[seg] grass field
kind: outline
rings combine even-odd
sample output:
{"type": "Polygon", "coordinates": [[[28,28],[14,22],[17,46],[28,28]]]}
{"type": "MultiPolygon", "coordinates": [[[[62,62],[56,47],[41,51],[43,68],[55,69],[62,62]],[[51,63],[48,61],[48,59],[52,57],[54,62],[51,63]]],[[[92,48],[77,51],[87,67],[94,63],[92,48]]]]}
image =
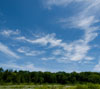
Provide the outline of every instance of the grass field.
{"type": "Polygon", "coordinates": [[[61,85],[2,85],[1,84],[0,89],[71,89],[73,87],[69,88],[70,86],[65,85],[67,86],[61,85]]]}
{"type": "Polygon", "coordinates": [[[100,85],[94,84],[90,84],[86,85],[78,85],[74,86],[60,85],[2,85],[1,84],[0,89],[100,89],[100,85]]]}

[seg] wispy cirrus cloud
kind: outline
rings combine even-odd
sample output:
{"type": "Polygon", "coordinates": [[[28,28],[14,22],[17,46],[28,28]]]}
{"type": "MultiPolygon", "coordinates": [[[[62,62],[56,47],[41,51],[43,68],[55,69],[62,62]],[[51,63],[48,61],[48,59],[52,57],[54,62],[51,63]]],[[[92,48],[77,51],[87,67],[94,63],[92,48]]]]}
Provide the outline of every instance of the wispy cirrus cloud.
{"type": "Polygon", "coordinates": [[[16,53],[12,51],[5,45],[1,43],[0,44],[0,52],[1,52],[11,57],[13,57],[17,59],[20,58],[16,53]]]}
{"type": "Polygon", "coordinates": [[[34,44],[39,44],[45,46],[49,44],[50,44],[51,47],[60,46],[64,46],[65,44],[60,45],[61,42],[62,44],[62,40],[60,39],[56,39],[56,36],[55,38],[56,34],[52,33],[53,34],[47,34],[47,35],[31,40],[33,39],[26,39],[28,38],[21,36],[23,37],[18,37],[14,39],[19,40],[20,40],[28,42],[34,44]]]}
{"type": "MultiPolygon", "coordinates": [[[[71,1],[67,0],[49,0],[45,2],[47,3],[46,4],[50,7],[55,6],[53,5],[59,6],[63,6],[63,5],[67,6],[69,4],[74,3],[72,2],[83,3],[84,1],[84,5],[81,11],[77,12],[77,14],[73,15],[69,18],[66,19],[66,18],[60,20],[59,22],[64,25],[67,26],[69,26],[73,28],[77,28],[82,30],[84,31],[84,35],[79,39],[72,42],[71,43],[65,42],[61,39],[56,38],[56,34],[52,33],[54,34],[47,34],[43,36],[39,37],[39,36],[36,38],[30,39],[24,36],[17,37],[14,39],[30,43],[34,45],[35,44],[36,44],[40,45],[44,47],[53,48],[57,47],[56,53],[55,50],[53,52],[51,57],[46,59],[52,59],[66,61],[70,60],[73,61],[87,60],[91,60],[94,58],[89,56],[88,57],[88,53],[92,48],[92,47],[89,43],[95,39],[98,35],[97,31],[99,30],[99,26],[97,26],[93,25],[99,22],[99,19],[97,19],[95,14],[96,12],[95,13],[90,10],[92,9],[96,11],[98,10],[99,5],[100,1],[99,0],[93,1],[95,0],[69,0],[71,1]],[[58,59],[59,54],[60,56],[58,59]]],[[[22,53],[23,53],[28,56],[28,55],[41,54],[36,51],[32,51],[30,52],[26,50],[22,49],[18,49],[19,52],[22,53]]],[[[7,35],[11,33],[12,32],[5,32],[6,34],[7,35]]],[[[46,58],[45,56],[44,60],[46,58]]]]}
{"type": "Polygon", "coordinates": [[[0,66],[2,66],[2,68],[7,69],[11,69],[16,70],[20,71],[19,70],[32,71],[45,71],[45,69],[36,67],[35,68],[34,64],[29,62],[29,63],[24,64],[20,65],[16,63],[10,62],[6,63],[0,63],[0,66]]]}
{"type": "MultiPolygon", "coordinates": [[[[81,59],[93,60],[93,57],[88,57],[87,54],[88,56],[88,51],[92,49],[93,48],[89,43],[95,39],[98,35],[98,34],[97,30],[98,31],[100,27],[98,26],[96,26],[94,25],[100,22],[100,19],[98,18],[100,15],[97,15],[100,5],[100,0],[94,0],[96,1],[92,0],[49,0],[45,3],[50,9],[53,6],[66,6],[70,4],[70,5],[75,2],[78,3],[80,3],[82,8],[81,8],[80,12],[79,9],[77,13],[77,8],[75,8],[76,12],[76,14],[72,15],[69,19],[68,17],[63,19],[59,19],[61,20],[57,22],[61,22],[59,23],[63,24],[63,26],[71,28],[76,28],[84,31],[84,35],[81,37],[82,38],[71,43],[70,44],[66,43],[65,44],[69,45],[69,46],[71,50],[69,52],[68,49],[62,57],[63,60],[70,59],[75,61],[76,60],[83,60],[81,59]],[[81,4],[82,3],[84,4],[81,4]]],[[[60,52],[62,53],[63,52],[59,51],[60,52]]],[[[59,55],[61,53],[57,54],[59,55]]]]}
{"type": "MultiPolygon", "coordinates": [[[[54,48],[57,47],[57,50],[54,50],[52,54],[52,56],[55,56],[51,58],[52,57],[48,58],[45,59],[53,59],[57,60],[61,59],[60,60],[66,61],[67,63],[67,60],[76,61],[82,60],[87,58],[88,56],[87,57],[87,53],[90,49],[90,46],[83,40],[85,39],[82,39],[75,41],[71,43],[62,42],[64,41],[61,39],[57,39],[55,34],[49,34],[47,35],[46,35],[42,37],[37,38],[32,40],[33,39],[28,39],[25,37],[17,37],[16,40],[19,40],[27,42],[33,44],[33,45],[36,44],[40,45],[44,47],[48,47],[50,50],[50,48],[54,48]],[[59,59],[58,58],[59,54],[60,55],[59,59]]],[[[21,50],[19,51],[23,52],[25,51],[21,50]]],[[[43,57],[42,59],[44,59],[43,57]]]]}
{"type": "Polygon", "coordinates": [[[18,29],[16,30],[4,29],[0,31],[0,34],[4,36],[8,37],[12,35],[16,35],[20,34],[20,31],[18,29]]]}
{"type": "MultiPolygon", "coordinates": [[[[98,35],[98,34],[99,33],[95,32],[99,30],[99,26],[95,26],[93,25],[99,22],[99,19],[97,19],[95,14],[91,12],[92,7],[93,9],[99,7],[100,6],[97,6],[99,2],[100,1],[96,0],[98,1],[96,2],[92,0],[91,1],[89,0],[70,0],[72,1],[66,0],[49,0],[45,2],[51,5],[50,6],[54,5],[59,6],[61,6],[66,5],[70,3],[71,4],[73,2],[84,2],[85,5],[86,3],[85,8],[83,5],[82,11],[77,12],[77,15],[76,13],[74,17],[74,15],[69,18],[70,19],[65,19],[65,18],[60,20],[61,23],[68,26],[72,26],[71,27],[80,29],[84,31],[84,35],[81,38],[70,43],[65,42],[64,43],[62,39],[58,39],[56,38],[56,34],[48,34],[44,36],[32,39],[29,39],[24,36],[14,38],[17,40],[23,41],[33,44],[33,45],[36,44],[40,45],[46,47],[44,46],[49,46],[47,47],[52,48],[56,47],[58,48],[56,49],[60,51],[53,52],[52,56],[56,56],[51,58],[46,58],[49,59],[61,60],[65,61],[69,60],[73,61],[88,60],[93,59],[93,57],[88,56],[88,51],[92,49],[92,47],[89,43],[95,39],[98,35]],[[58,58],[59,54],[60,55],[59,59],[58,58]],[[88,2],[88,6],[87,4],[88,2]]],[[[24,53],[26,53],[22,50],[19,50],[24,53]]],[[[32,54],[35,52],[31,52],[32,54]]]]}
{"type": "Polygon", "coordinates": [[[100,72],[100,60],[98,64],[94,66],[93,71],[98,72],[100,72]]]}
{"type": "Polygon", "coordinates": [[[20,53],[26,54],[24,55],[29,56],[37,56],[41,55],[45,53],[45,51],[33,50],[31,51],[29,47],[21,47],[16,50],[20,53]]]}
{"type": "Polygon", "coordinates": [[[92,0],[45,0],[43,1],[45,8],[46,6],[49,10],[50,9],[54,6],[65,6],[65,7],[71,3],[75,2],[78,3],[84,3],[82,4],[89,2],[87,3],[94,1],[92,0]]]}

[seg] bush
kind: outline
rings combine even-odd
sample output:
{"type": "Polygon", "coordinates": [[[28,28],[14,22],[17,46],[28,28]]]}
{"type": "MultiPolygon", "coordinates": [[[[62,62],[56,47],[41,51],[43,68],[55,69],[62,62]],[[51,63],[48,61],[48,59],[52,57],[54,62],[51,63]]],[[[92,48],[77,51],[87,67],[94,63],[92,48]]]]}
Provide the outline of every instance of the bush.
{"type": "Polygon", "coordinates": [[[88,89],[88,86],[84,85],[79,85],[75,88],[78,89],[88,89]]]}
{"type": "Polygon", "coordinates": [[[98,85],[94,84],[88,84],[88,89],[100,89],[100,87],[98,85]]]}
{"type": "Polygon", "coordinates": [[[75,88],[78,89],[100,89],[100,86],[96,84],[88,84],[86,85],[79,85],[75,88]]]}

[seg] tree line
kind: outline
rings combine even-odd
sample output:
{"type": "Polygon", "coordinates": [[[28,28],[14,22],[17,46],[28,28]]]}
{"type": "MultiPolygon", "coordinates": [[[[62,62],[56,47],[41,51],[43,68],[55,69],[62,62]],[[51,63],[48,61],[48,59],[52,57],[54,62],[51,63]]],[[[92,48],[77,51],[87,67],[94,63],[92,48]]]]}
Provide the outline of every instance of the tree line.
{"type": "Polygon", "coordinates": [[[23,70],[17,71],[10,70],[6,69],[8,70],[3,70],[3,68],[0,68],[0,84],[4,84],[8,83],[17,84],[26,83],[31,84],[29,83],[39,84],[43,84],[47,83],[52,84],[56,83],[57,84],[72,84],[81,83],[79,84],[88,83],[100,83],[100,73],[96,72],[83,72],[79,73],[75,72],[70,73],[62,72],[50,73],[52,72],[40,72],[42,71],[37,72],[33,71],[34,72],[25,71],[21,71],[23,70]]]}

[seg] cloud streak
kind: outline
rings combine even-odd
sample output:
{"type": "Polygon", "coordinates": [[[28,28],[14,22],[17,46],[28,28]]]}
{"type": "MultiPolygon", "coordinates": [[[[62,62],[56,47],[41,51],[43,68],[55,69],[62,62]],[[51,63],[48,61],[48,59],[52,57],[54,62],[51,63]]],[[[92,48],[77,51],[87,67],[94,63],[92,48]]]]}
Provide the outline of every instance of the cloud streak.
{"type": "MultiPolygon", "coordinates": [[[[56,38],[56,34],[55,33],[51,34],[48,34],[44,36],[31,39],[27,38],[24,36],[16,37],[15,39],[20,41],[27,42],[34,45],[34,44],[39,45],[43,46],[41,47],[56,48],[57,46],[57,50],[52,51],[52,57],[46,59],[52,59],[65,61],[65,62],[69,60],[73,61],[88,60],[93,59],[92,57],[88,56],[88,51],[92,49],[92,47],[89,43],[95,39],[98,35],[97,31],[99,30],[99,27],[94,25],[99,22],[99,19],[96,18],[96,14],[95,14],[98,9],[100,1],[99,0],[93,1],[95,0],[47,0],[46,3],[49,7],[56,6],[64,6],[64,5],[66,6],[74,2],[78,3],[82,3],[84,2],[83,6],[84,5],[86,5],[82,7],[82,11],[76,12],[78,13],[72,16],[68,19],[65,18],[60,20],[61,23],[67,26],[71,26],[71,27],[80,29],[84,31],[84,35],[79,39],[72,42],[71,43],[63,42],[63,40],[61,39],[56,38]],[[95,10],[95,13],[92,12],[91,9],[95,10]],[[58,59],[59,54],[60,56],[58,59]]],[[[24,49],[20,48],[19,47],[18,52],[23,53],[28,56],[35,56],[40,54],[43,52],[34,51],[34,50],[30,52],[24,49]]],[[[11,31],[5,31],[2,33],[8,36],[12,34],[16,34],[11,31]]]]}
{"type": "MultiPolygon", "coordinates": [[[[100,21],[98,17],[100,16],[100,15],[97,15],[100,5],[100,0],[94,0],[96,1],[92,0],[49,0],[44,3],[48,6],[46,7],[52,8],[52,6],[66,6],[70,4],[71,6],[71,3],[75,3],[73,2],[79,3],[81,4],[82,2],[81,8],[82,6],[81,11],[78,11],[78,13],[76,9],[75,8],[76,12],[77,13],[69,18],[60,19],[60,21],[59,22],[65,26],[68,27],[68,25],[70,29],[70,27],[73,28],[77,28],[83,30],[85,34],[81,37],[81,39],[75,41],[69,44],[67,43],[65,43],[65,45],[67,44],[67,46],[63,46],[64,50],[65,48],[65,47],[69,47],[71,50],[68,51],[67,48],[66,50],[62,57],[63,58],[61,59],[66,61],[68,59],[75,61],[83,60],[84,59],[89,60],[94,58],[87,56],[88,55],[88,51],[92,49],[93,48],[89,43],[95,39],[98,35],[97,31],[98,31],[100,27],[99,26],[95,26],[95,24],[99,23],[100,21]]],[[[62,54],[62,51],[58,51],[61,52],[62,54]]],[[[62,45],[62,44],[63,43],[59,44],[62,45]]],[[[59,52],[58,55],[60,54],[59,52]]]]}
{"type": "Polygon", "coordinates": [[[98,35],[97,30],[98,32],[99,28],[100,27],[93,25],[99,22],[99,19],[97,19],[95,14],[90,10],[93,9],[97,11],[97,10],[99,6],[100,1],[99,0],[93,1],[95,0],[69,0],[71,1],[67,0],[48,0],[47,2],[46,0],[46,5],[50,6],[48,7],[57,6],[64,6],[64,5],[66,6],[74,2],[79,3],[85,3],[82,5],[84,5],[82,9],[84,10],[78,12],[73,16],[72,16],[68,19],[61,19],[61,21],[59,21],[65,25],[70,26],[74,28],[77,28],[83,30],[85,34],[78,40],[76,40],[70,43],[65,42],[64,43],[62,39],[58,39],[56,38],[56,34],[48,34],[42,37],[37,38],[32,40],[33,39],[28,39],[25,37],[17,37],[16,40],[22,40],[26,42],[28,42],[32,44],[37,44],[43,46],[49,46],[49,48],[59,47],[56,49],[60,51],[53,52],[53,53],[52,57],[48,58],[43,58],[46,59],[50,59],[61,60],[67,62],[69,60],[73,61],[88,60],[93,59],[93,57],[88,56],[88,51],[92,49],[92,47],[89,43],[95,39],[98,35]],[[59,54],[60,56],[58,59],[59,54]]]}
{"type": "Polygon", "coordinates": [[[19,70],[32,71],[46,71],[44,69],[33,66],[35,65],[31,63],[28,63],[20,65],[17,64],[12,62],[7,62],[9,63],[2,63],[4,64],[0,63],[0,67],[1,66],[5,69],[9,69],[18,70],[19,72],[19,70]]]}
{"type": "MultiPolygon", "coordinates": [[[[85,40],[81,39],[73,42],[72,43],[68,43],[64,42],[60,39],[57,39],[55,34],[49,34],[42,37],[38,38],[37,38],[33,40],[28,39],[25,37],[17,37],[16,40],[18,40],[28,42],[34,45],[35,44],[36,44],[40,45],[44,47],[47,46],[50,50],[50,48],[54,48],[57,47],[57,51],[55,50],[54,49],[53,56],[57,56],[61,55],[61,57],[59,59],[56,57],[52,57],[53,60],[53,58],[57,60],[57,58],[59,60],[60,59],[64,61],[70,60],[73,61],[78,61],[84,59],[88,58],[87,57],[87,53],[90,48],[90,47],[85,40]]],[[[23,53],[25,53],[25,51],[23,50],[19,50],[23,53]]],[[[48,59],[52,59],[50,58],[45,58],[48,59]]]]}
{"type": "Polygon", "coordinates": [[[12,51],[6,46],[4,44],[0,43],[0,51],[5,54],[11,57],[13,57],[17,59],[20,58],[17,54],[12,51]]]}
{"type": "Polygon", "coordinates": [[[20,53],[26,54],[24,55],[29,56],[37,56],[41,55],[45,53],[45,51],[32,50],[32,52],[29,47],[21,47],[16,50],[20,53]]]}
{"type": "Polygon", "coordinates": [[[9,37],[13,35],[18,35],[20,33],[19,30],[14,30],[16,31],[11,30],[7,29],[9,30],[4,29],[0,31],[0,34],[4,36],[9,37]]]}
{"type": "Polygon", "coordinates": [[[88,2],[88,3],[94,0],[44,0],[44,3],[43,1],[45,8],[46,6],[49,10],[50,9],[54,6],[62,6],[66,7],[67,6],[71,3],[75,2],[76,3],[83,3],[83,4],[88,2]]]}

